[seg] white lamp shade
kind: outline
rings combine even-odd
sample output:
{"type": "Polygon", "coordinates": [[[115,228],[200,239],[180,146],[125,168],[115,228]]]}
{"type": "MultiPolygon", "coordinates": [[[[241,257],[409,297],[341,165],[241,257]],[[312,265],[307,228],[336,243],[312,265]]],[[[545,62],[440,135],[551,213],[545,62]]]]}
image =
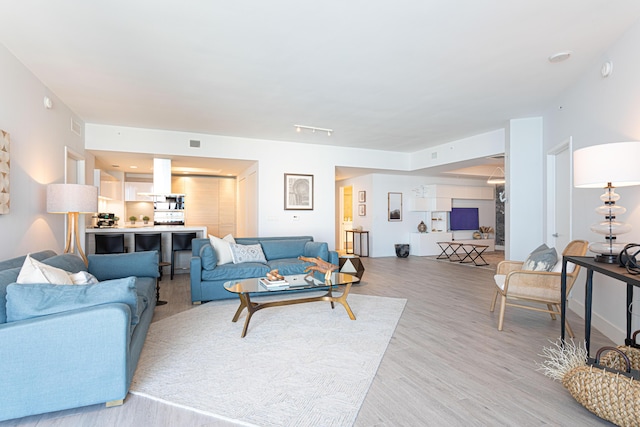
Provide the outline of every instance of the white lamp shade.
{"type": "Polygon", "coordinates": [[[49,184],[47,187],[47,212],[52,213],[66,213],[70,212],[87,213],[93,213],[98,211],[98,191],[97,187],[91,185],[69,184],[49,184]]]}
{"type": "Polygon", "coordinates": [[[640,140],[630,142],[621,142],[597,145],[579,149],[574,152],[574,186],[584,188],[605,188],[610,182],[613,187],[640,185],[640,140]]]}

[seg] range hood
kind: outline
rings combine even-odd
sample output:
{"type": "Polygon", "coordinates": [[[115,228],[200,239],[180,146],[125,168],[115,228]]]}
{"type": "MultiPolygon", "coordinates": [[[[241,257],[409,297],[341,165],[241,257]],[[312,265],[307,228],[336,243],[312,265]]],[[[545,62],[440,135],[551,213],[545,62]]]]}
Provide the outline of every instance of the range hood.
{"type": "Polygon", "coordinates": [[[184,194],[173,194],[172,189],[171,159],[154,158],[153,181],[153,195],[164,196],[179,196],[184,194]]]}

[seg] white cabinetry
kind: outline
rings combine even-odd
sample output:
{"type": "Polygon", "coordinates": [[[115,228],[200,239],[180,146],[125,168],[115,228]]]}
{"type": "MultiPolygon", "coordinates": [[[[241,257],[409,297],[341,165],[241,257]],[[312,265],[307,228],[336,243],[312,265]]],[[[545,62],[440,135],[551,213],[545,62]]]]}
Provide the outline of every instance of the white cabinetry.
{"type": "Polygon", "coordinates": [[[448,232],[448,212],[439,212],[433,211],[426,214],[430,215],[430,219],[431,227],[427,230],[430,232],[437,233],[444,232],[448,232]]]}
{"type": "Polygon", "coordinates": [[[122,182],[118,179],[105,171],[98,169],[94,169],[94,184],[98,189],[98,194],[99,198],[122,201],[122,182]]]}
{"type": "Polygon", "coordinates": [[[153,183],[149,182],[137,182],[134,181],[130,182],[125,182],[125,201],[154,201],[153,196],[149,195],[153,193],[153,183]]]}
{"type": "Polygon", "coordinates": [[[445,232],[417,233],[411,233],[410,244],[410,255],[417,256],[424,256],[439,255],[442,251],[436,242],[450,242],[452,239],[452,233],[445,232]]]}

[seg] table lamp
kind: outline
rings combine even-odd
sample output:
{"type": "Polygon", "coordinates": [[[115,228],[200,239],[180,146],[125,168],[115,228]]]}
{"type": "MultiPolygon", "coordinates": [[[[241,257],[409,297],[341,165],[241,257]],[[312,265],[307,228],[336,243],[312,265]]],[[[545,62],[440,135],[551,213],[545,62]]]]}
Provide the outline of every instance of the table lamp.
{"type": "Polygon", "coordinates": [[[588,147],[574,151],[574,186],[578,188],[604,188],[604,193],[599,197],[604,204],[595,209],[597,213],[604,216],[604,220],[590,227],[591,231],[605,236],[605,242],[597,242],[590,244],[589,250],[597,254],[594,260],[605,263],[616,263],[618,255],[627,243],[616,242],[617,235],[625,233],[631,230],[631,225],[616,220],[616,216],[626,213],[625,208],[615,203],[621,198],[615,191],[616,187],[640,185],[640,141],[603,144],[588,147]]]}
{"type": "Polygon", "coordinates": [[[49,184],[47,187],[47,212],[52,213],[63,213],[67,214],[67,231],[66,242],[64,253],[74,253],[76,246],[79,254],[86,264],[88,263],[87,258],[83,251],[79,240],[78,225],[79,213],[95,213],[98,209],[98,191],[97,187],[91,185],[69,184],[49,184]]]}

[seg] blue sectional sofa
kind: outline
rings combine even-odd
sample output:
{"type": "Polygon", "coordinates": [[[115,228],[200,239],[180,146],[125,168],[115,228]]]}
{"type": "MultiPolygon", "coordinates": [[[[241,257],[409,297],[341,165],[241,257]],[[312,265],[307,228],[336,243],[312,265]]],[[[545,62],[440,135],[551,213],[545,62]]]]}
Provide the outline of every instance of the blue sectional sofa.
{"type": "Polygon", "coordinates": [[[191,291],[191,298],[193,303],[238,297],[238,296],[225,290],[223,284],[227,281],[265,276],[271,269],[278,269],[281,275],[302,274],[307,267],[313,264],[299,260],[298,256],[313,257],[318,257],[337,266],[339,261],[337,252],[329,250],[326,242],[315,242],[311,236],[288,236],[286,237],[261,237],[235,238],[236,243],[242,245],[253,245],[260,244],[267,263],[259,262],[248,262],[236,264],[233,263],[218,265],[218,256],[207,238],[197,238],[192,241],[192,255],[190,267],[191,291]]]}
{"type": "Polygon", "coordinates": [[[88,271],[101,282],[89,285],[16,284],[25,256],[0,262],[0,380],[0,420],[4,420],[101,403],[112,405],[122,404],[127,393],[152,319],[156,301],[155,290],[158,273],[158,257],[156,251],[111,255],[90,255],[88,269],[80,258],[72,254],[57,255],[52,250],[31,254],[31,258],[72,273],[88,271]]]}

